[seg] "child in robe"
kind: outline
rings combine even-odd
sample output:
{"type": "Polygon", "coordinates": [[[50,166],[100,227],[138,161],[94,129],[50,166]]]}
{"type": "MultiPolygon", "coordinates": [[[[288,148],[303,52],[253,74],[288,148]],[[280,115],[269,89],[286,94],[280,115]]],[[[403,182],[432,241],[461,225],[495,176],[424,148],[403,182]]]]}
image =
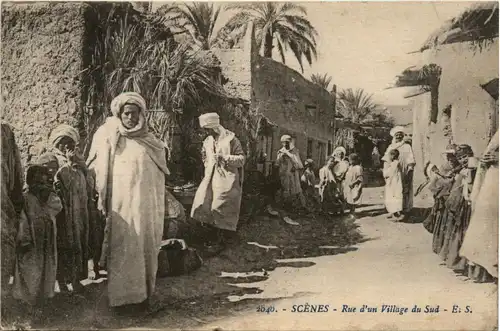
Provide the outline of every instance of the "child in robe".
{"type": "Polygon", "coordinates": [[[306,201],[306,205],[309,211],[311,212],[318,207],[319,202],[317,198],[316,190],[315,185],[316,187],[316,176],[314,172],[313,165],[314,164],[312,159],[307,159],[304,163],[304,167],[305,169],[301,177],[301,182],[302,190],[304,194],[306,201]]]}
{"type": "Polygon", "coordinates": [[[349,156],[349,167],[346,174],[344,182],[344,196],[348,207],[351,214],[354,214],[357,205],[360,203],[361,199],[363,184],[363,170],[360,158],[357,154],[354,153],[349,156]]]}
{"type": "Polygon", "coordinates": [[[386,182],[385,189],[385,204],[386,208],[389,213],[389,217],[396,217],[397,221],[402,219],[403,199],[402,169],[399,160],[399,152],[396,148],[390,151],[389,155],[391,162],[387,168],[383,170],[383,174],[386,182]]]}
{"type": "Polygon", "coordinates": [[[62,209],[62,202],[53,190],[53,179],[57,168],[51,167],[49,162],[40,162],[28,168],[26,177],[27,189],[24,195],[24,207],[21,214],[17,242],[17,252],[13,296],[26,303],[33,309],[33,313],[40,312],[46,300],[54,296],[57,266],[56,230],[56,216],[62,209]]]}

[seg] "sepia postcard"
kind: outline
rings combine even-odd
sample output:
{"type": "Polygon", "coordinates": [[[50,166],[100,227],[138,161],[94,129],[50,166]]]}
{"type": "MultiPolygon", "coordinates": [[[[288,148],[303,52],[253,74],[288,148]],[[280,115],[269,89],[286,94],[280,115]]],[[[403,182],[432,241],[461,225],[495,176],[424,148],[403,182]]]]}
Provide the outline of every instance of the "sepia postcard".
{"type": "Polygon", "coordinates": [[[173,2],[159,1],[1,1],[1,165],[1,329],[120,330],[498,330],[499,122],[499,2],[435,1],[173,2]]]}

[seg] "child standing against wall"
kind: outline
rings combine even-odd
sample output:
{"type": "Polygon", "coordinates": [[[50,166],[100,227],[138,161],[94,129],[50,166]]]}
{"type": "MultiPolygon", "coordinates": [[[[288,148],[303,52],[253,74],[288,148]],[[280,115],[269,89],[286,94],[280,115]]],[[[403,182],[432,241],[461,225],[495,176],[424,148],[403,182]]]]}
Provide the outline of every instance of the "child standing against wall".
{"type": "Polygon", "coordinates": [[[344,194],[347,205],[351,214],[354,214],[356,207],[360,203],[361,199],[363,184],[363,169],[361,165],[361,161],[359,155],[354,153],[349,156],[349,165],[344,182],[344,194]]]}
{"type": "Polygon", "coordinates": [[[46,300],[52,298],[54,294],[56,279],[57,258],[56,235],[56,216],[62,209],[62,202],[53,190],[53,178],[57,168],[48,166],[49,162],[30,166],[27,172],[26,181],[28,188],[24,198],[25,204],[21,215],[17,243],[17,253],[13,297],[28,304],[31,308],[35,318],[40,316],[46,300]]]}

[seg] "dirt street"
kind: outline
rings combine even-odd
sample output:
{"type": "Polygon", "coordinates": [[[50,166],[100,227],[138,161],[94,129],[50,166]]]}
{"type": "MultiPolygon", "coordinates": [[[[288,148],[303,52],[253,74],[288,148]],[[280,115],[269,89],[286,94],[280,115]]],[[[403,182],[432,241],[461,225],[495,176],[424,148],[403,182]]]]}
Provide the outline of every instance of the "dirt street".
{"type": "MultiPolygon", "coordinates": [[[[360,329],[397,330],[423,329],[432,330],[493,330],[497,320],[497,292],[495,284],[476,284],[456,275],[440,263],[439,259],[431,250],[431,235],[419,224],[395,224],[386,219],[385,214],[372,217],[364,217],[358,220],[361,233],[370,240],[356,246],[357,250],[333,256],[325,256],[303,260],[315,264],[307,268],[280,268],[273,272],[267,281],[256,284],[244,284],[248,286],[257,286],[264,291],[257,295],[247,295],[248,298],[294,298],[267,302],[262,305],[269,310],[277,309],[275,313],[257,313],[259,304],[249,302],[248,310],[229,317],[225,317],[202,326],[208,329],[219,327],[226,330],[262,330],[266,329],[295,330],[334,330],[360,329]],[[292,313],[293,307],[303,310],[306,303],[313,305],[329,304],[329,313],[292,313]],[[399,307],[409,307],[409,312],[404,314],[381,312],[382,305],[395,305],[399,307]],[[363,305],[378,307],[378,313],[358,312],[363,305]],[[440,313],[424,313],[426,305],[440,308],[440,313]],[[342,312],[343,305],[357,308],[356,312],[342,312]],[[422,308],[422,313],[410,313],[415,304],[422,308]],[[462,313],[452,313],[453,305],[459,306],[462,313]],[[466,305],[470,305],[471,313],[465,313],[466,305]],[[305,292],[311,295],[298,295],[305,292]]],[[[381,187],[365,191],[365,199],[380,204],[382,192],[381,187]]],[[[381,205],[372,205],[364,210],[378,210],[381,205]]]]}
{"type": "MultiPolygon", "coordinates": [[[[143,316],[119,316],[107,307],[105,281],[88,285],[86,294],[82,297],[57,296],[39,327],[74,329],[124,328],[128,329],[161,328],[186,329],[265,330],[371,329],[390,330],[426,329],[431,330],[446,329],[491,330],[496,323],[496,284],[475,284],[455,275],[452,271],[441,265],[439,259],[431,250],[431,236],[421,224],[393,223],[385,218],[383,204],[383,187],[366,189],[358,219],[297,219],[299,226],[290,225],[277,218],[262,218],[245,222],[239,234],[239,241],[217,257],[205,258],[202,268],[189,275],[158,279],[157,288],[151,309],[143,316]],[[306,303],[310,305],[329,305],[328,312],[314,313],[291,312],[294,308],[303,311],[306,303]],[[358,312],[363,305],[379,309],[375,312],[358,312]],[[426,305],[435,309],[439,305],[440,313],[424,313],[426,305]],[[414,304],[422,309],[422,313],[411,313],[414,304]],[[458,306],[462,313],[452,313],[454,304],[458,306]],[[402,314],[387,311],[399,311],[405,307],[410,310],[402,314]],[[260,307],[277,312],[256,312],[260,307]],[[470,306],[471,313],[466,313],[466,306],[470,306]],[[383,313],[381,305],[387,305],[383,313]]],[[[16,324],[23,323],[21,317],[16,324]]]]}

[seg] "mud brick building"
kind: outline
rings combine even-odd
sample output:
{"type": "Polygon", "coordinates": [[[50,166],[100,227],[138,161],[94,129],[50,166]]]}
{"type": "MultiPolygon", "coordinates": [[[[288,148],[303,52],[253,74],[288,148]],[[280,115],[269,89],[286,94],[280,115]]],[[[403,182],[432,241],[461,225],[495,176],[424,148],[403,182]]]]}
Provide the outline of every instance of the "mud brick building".
{"type": "Polygon", "coordinates": [[[335,103],[334,99],[329,92],[306,79],[299,73],[283,64],[259,55],[259,49],[255,42],[254,29],[250,26],[240,48],[218,50],[214,50],[221,63],[223,75],[229,80],[225,85],[226,90],[233,96],[247,101],[249,105],[249,111],[253,114],[261,116],[263,120],[262,127],[269,128],[259,132],[259,144],[258,149],[261,155],[266,155],[264,169],[268,172],[272,161],[276,160],[277,152],[281,147],[280,138],[282,134],[290,134],[294,139],[294,143],[300,151],[302,159],[312,158],[318,166],[324,163],[327,155],[331,153],[333,148],[332,142],[334,133],[335,103]]]}

